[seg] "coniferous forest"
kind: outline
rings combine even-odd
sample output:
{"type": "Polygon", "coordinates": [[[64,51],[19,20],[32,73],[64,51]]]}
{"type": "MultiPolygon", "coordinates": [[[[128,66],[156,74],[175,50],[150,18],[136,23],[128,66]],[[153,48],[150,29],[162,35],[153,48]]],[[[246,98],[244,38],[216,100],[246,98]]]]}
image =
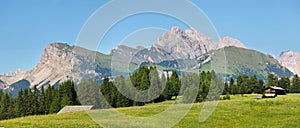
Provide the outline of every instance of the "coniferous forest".
{"type": "Polygon", "coordinates": [[[127,78],[120,76],[114,77],[113,80],[108,77],[104,77],[102,84],[98,84],[96,80],[91,79],[83,81],[76,86],[73,81],[69,80],[60,84],[59,88],[54,88],[54,86],[49,86],[38,88],[36,86],[30,89],[20,90],[17,97],[12,97],[11,93],[5,93],[0,90],[0,120],[8,119],[32,115],[39,115],[56,113],[65,106],[70,105],[92,105],[97,109],[101,108],[139,106],[149,103],[154,103],[176,99],[177,96],[181,96],[183,104],[184,103],[202,102],[206,100],[220,100],[220,94],[227,95],[221,99],[230,99],[230,94],[240,94],[263,93],[265,87],[272,86],[282,87],[291,93],[300,93],[300,79],[296,74],[291,80],[287,77],[278,78],[275,74],[270,74],[266,83],[262,80],[257,79],[256,76],[239,75],[236,81],[232,78],[231,78],[225,82],[213,71],[202,72],[198,73],[182,73],[179,77],[179,72],[173,71],[170,75],[163,75],[154,67],[142,67],[127,78]],[[125,96],[119,90],[133,91],[132,86],[139,91],[144,91],[144,93],[129,93],[125,96]],[[132,99],[143,99],[146,101],[132,100],[132,99]],[[209,92],[216,95],[208,96],[208,92],[209,92]],[[195,96],[189,94],[196,94],[195,96]],[[152,98],[153,95],[157,97],[152,98]]]}
{"type": "Polygon", "coordinates": [[[0,118],[1,120],[32,115],[38,115],[56,113],[63,107],[67,105],[78,105],[80,104],[77,98],[77,94],[76,92],[74,83],[70,80],[67,81],[60,84],[59,88],[54,88],[54,86],[43,87],[39,89],[35,86],[34,88],[21,90],[18,92],[18,96],[14,98],[12,96],[10,93],[5,93],[4,95],[3,91],[0,91],[0,97],[1,101],[0,106],[0,118]]]}

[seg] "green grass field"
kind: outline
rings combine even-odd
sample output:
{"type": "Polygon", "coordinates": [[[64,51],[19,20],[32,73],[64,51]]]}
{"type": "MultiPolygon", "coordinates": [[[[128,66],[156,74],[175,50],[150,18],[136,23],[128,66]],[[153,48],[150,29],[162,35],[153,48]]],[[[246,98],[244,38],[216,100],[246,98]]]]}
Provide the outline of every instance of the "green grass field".
{"type": "MultiPolygon", "coordinates": [[[[231,96],[231,101],[220,101],[218,106],[211,116],[204,122],[200,123],[199,118],[203,103],[194,104],[188,113],[179,123],[174,126],[176,128],[186,127],[195,128],[202,127],[207,128],[216,127],[225,128],[246,127],[244,128],[259,127],[272,128],[277,127],[294,128],[300,126],[300,94],[289,94],[285,96],[279,96],[274,99],[268,99],[256,100],[253,98],[257,95],[244,95],[243,97],[239,95],[231,96]]],[[[68,113],[56,115],[57,114],[41,116],[32,116],[2,121],[0,123],[0,127],[10,128],[30,127],[74,127],[101,127],[94,122],[86,112],[75,112],[73,113],[68,113]]],[[[119,108],[118,111],[128,115],[139,117],[146,117],[155,115],[165,110],[173,102],[171,101],[155,104],[150,104],[141,107],[119,108]]],[[[114,126],[122,127],[122,120],[113,122],[114,126]]],[[[95,110],[88,112],[91,113],[99,112],[104,110],[95,110]]]]}

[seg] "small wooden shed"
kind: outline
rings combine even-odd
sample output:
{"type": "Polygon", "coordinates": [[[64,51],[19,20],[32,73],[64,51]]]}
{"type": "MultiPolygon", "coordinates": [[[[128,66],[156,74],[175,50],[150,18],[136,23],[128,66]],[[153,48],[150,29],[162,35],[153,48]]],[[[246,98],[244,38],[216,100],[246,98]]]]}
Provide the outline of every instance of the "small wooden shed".
{"type": "Polygon", "coordinates": [[[265,94],[269,94],[282,95],[286,95],[286,90],[280,87],[272,86],[265,88],[265,94]]]}
{"type": "Polygon", "coordinates": [[[92,110],[93,108],[92,104],[91,106],[66,106],[60,110],[57,114],[65,113],[72,112],[81,111],[92,110]]]}

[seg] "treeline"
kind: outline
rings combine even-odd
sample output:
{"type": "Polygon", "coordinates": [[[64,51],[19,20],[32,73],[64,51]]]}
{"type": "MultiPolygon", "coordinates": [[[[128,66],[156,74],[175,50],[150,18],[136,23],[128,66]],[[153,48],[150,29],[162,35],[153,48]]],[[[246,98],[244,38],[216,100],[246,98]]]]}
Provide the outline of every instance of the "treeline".
{"type": "Polygon", "coordinates": [[[141,106],[147,103],[154,102],[161,102],[170,99],[178,93],[180,88],[180,80],[177,72],[173,72],[171,76],[167,77],[164,75],[159,76],[159,72],[157,71],[155,67],[142,67],[127,78],[120,76],[115,77],[113,81],[106,77],[104,79],[100,87],[95,80],[91,80],[81,82],[78,86],[78,95],[80,100],[82,104],[87,105],[94,105],[95,108],[101,108],[118,107],[141,106]],[[149,89],[150,85],[153,87],[149,89]],[[122,95],[121,90],[123,93],[122,95]]]}
{"type": "Polygon", "coordinates": [[[287,92],[292,93],[300,93],[300,79],[298,75],[294,75],[291,79],[287,77],[278,78],[276,75],[272,74],[271,73],[268,77],[268,84],[267,82],[266,87],[273,86],[281,87],[285,89],[286,89],[287,92]]]}
{"type": "Polygon", "coordinates": [[[264,90],[264,81],[259,79],[259,81],[254,74],[254,76],[248,76],[244,74],[241,75],[239,75],[236,81],[231,77],[229,81],[230,82],[225,82],[223,93],[224,94],[246,94],[257,93],[262,94],[264,90]]]}
{"type": "Polygon", "coordinates": [[[204,72],[204,71],[199,74],[189,74],[185,75],[184,72],[181,79],[180,79],[176,71],[171,71],[170,75],[162,75],[162,73],[159,73],[155,67],[141,67],[140,69],[127,78],[120,76],[115,77],[114,80],[111,80],[107,77],[104,78],[103,83],[99,86],[96,80],[89,80],[81,82],[78,86],[78,96],[80,100],[82,105],[94,105],[95,108],[123,107],[136,106],[140,106],[144,105],[148,103],[155,103],[164,101],[174,99],[178,96],[183,96],[183,102],[185,103],[200,102],[204,101],[207,97],[209,90],[216,94],[209,97],[208,96],[208,100],[218,100],[222,91],[223,82],[217,75],[214,71],[210,72],[204,72]],[[210,90],[210,86],[214,86],[212,90],[210,90]]]}
{"type": "Polygon", "coordinates": [[[272,86],[275,86],[280,87],[286,90],[287,92],[292,93],[300,93],[300,78],[297,76],[299,75],[294,75],[292,79],[290,81],[290,78],[286,77],[279,78],[275,75],[273,74],[269,74],[268,76],[268,80],[266,84],[264,84],[264,81],[260,79],[258,80],[255,75],[253,76],[248,76],[244,74],[240,75],[239,75],[236,81],[232,78],[230,78],[229,82],[225,82],[225,84],[223,94],[246,94],[257,93],[261,94],[263,93],[265,88],[272,86]]]}
{"type": "Polygon", "coordinates": [[[46,89],[42,86],[39,90],[36,86],[32,89],[28,89],[20,90],[17,97],[13,98],[11,94],[7,93],[3,93],[3,91],[0,91],[0,100],[1,98],[0,107],[0,120],[26,116],[33,115],[40,115],[47,114],[56,113],[63,107],[67,105],[76,105],[80,104],[77,98],[77,96],[74,83],[73,82],[69,80],[60,84],[59,88],[54,88],[54,86],[50,86],[50,84],[46,89]]]}

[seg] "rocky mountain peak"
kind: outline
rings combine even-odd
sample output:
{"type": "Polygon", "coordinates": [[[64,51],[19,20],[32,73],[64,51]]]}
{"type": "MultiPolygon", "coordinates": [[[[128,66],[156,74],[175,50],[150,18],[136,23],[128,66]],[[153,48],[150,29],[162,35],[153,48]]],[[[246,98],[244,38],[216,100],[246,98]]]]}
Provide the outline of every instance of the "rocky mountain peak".
{"type": "Polygon", "coordinates": [[[223,45],[221,47],[233,46],[241,48],[246,48],[246,46],[240,41],[234,38],[227,36],[223,38],[219,41],[220,43],[219,44],[223,45]]]}
{"type": "Polygon", "coordinates": [[[280,56],[284,56],[288,55],[292,56],[296,54],[297,54],[297,53],[290,50],[285,51],[281,52],[280,56]]]}
{"type": "Polygon", "coordinates": [[[213,42],[209,37],[204,34],[193,28],[190,28],[184,31],[178,27],[176,26],[175,26],[171,28],[171,31],[166,31],[162,36],[158,38],[158,42],[152,46],[154,47],[150,48],[152,49],[163,54],[173,55],[172,56],[177,59],[193,59],[207,53],[212,50],[216,50],[225,47],[229,46],[233,46],[242,48],[246,48],[243,44],[243,43],[236,39],[229,37],[228,36],[223,38],[218,42],[213,42]]]}
{"type": "Polygon", "coordinates": [[[171,29],[171,32],[174,33],[179,34],[183,34],[185,32],[177,26],[173,26],[171,29]]]}
{"type": "Polygon", "coordinates": [[[21,69],[17,69],[17,71],[13,72],[9,72],[6,74],[3,75],[5,76],[11,76],[11,77],[24,74],[26,71],[25,71],[21,69]]]}
{"type": "Polygon", "coordinates": [[[60,43],[53,43],[48,45],[47,45],[42,55],[42,57],[40,61],[40,64],[45,64],[49,62],[61,63],[65,63],[62,61],[69,60],[73,57],[70,55],[72,52],[72,47],[66,44],[60,43]]]}
{"type": "Polygon", "coordinates": [[[25,71],[19,70],[13,73],[12,74],[11,72],[9,76],[0,76],[1,80],[9,85],[11,85],[18,82],[19,81],[28,81],[29,85],[22,85],[25,86],[32,87],[36,85],[39,86],[46,85],[51,84],[49,85],[54,85],[59,82],[62,82],[70,78],[68,78],[71,74],[71,70],[73,66],[73,59],[74,55],[72,51],[73,47],[66,44],[60,43],[54,43],[52,44],[47,45],[38,64],[32,69],[28,71],[25,71]]]}
{"type": "Polygon", "coordinates": [[[194,28],[190,28],[185,30],[183,30],[175,25],[171,30],[165,32],[160,36],[155,44],[154,43],[150,49],[151,50],[145,49],[142,47],[135,48],[131,48],[126,46],[119,46],[115,49],[109,51],[109,55],[117,54],[117,52],[121,56],[130,55],[132,56],[138,53],[140,54],[134,57],[140,60],[150,60],[155,62],[159,62],[163,60],[168,56],[168,58],[174,58],[171,60],[178,59],[194,59],[213,50],[221,49],[227,46],[233,46],[237,47],[246,48],[239,40],[229,37],[225,37],[217,42],[213,42],[211,38],[200,32],[194,28]],[[141,55],[146,52],[149,55],[141,55]],[[144,52],[138,52],[142,50],[144,52]]]}
{"type": "Polygon", "coordinates": [[[282,65],[286,67],[291,71],[296,74],[300,75],[300,64],[299,66],[300,60],[300,54],[292,51],[284,51],[286,52],[282,52],[280,56],[279,60],[281,64],[282,65]]]}

